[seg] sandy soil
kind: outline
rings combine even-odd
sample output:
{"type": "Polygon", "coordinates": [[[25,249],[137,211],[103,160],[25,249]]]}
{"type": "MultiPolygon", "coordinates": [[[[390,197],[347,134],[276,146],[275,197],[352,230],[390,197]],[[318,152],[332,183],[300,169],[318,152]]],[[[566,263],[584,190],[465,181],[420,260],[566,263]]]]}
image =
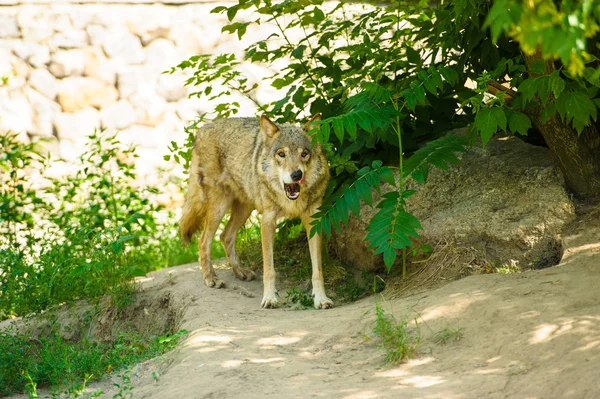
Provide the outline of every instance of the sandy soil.
{"type": "MultiPolygon", "coordinates": [[[[174,352],[134,367],[131,373],[134,398],[282,398],[315,397],[340,398],[531,398],[600,398],[600,222],[586,223],[564,239],[565,253],[560,266],[540,271],[506,275],[481,275],[469,277],[421,294],[389,301],[381,297],[373,297],[327,310],[260,309],[262,286],[260,282],[238,282],[229,269],[220,270],[220,277],[228,283],[228,289],[215,290],[203,286],[197,265],[186,265],[154,272],[142,284],[146,295],[164,296],[166,292],[184,305],[182,327],[191,332],[174,352]],[[384,353],[372,331],[373,307],[380,300],[389,314],[418,320],[422,338],[417,357],[400,365],[389,365],[384,362],[384,353]],[[441,328],[463,328],[463,339],[445,344],[436,344],[433,337],[441,328]]],[[[112,398],[118,391],[112,384],[122,382],[115,377],[89,387],[103,389],[105,398],[112,398]]]]}
{"type": "MultiPolygon", "coordinates": [[[[176,350],[162,357],[137,366],[132,372],[134,398],[286,398],[309,397],[356,398],[392,397],[397,398],[600,398],[600,222],[589,222],[564,239],[565,253],[560,266],[540,271],[508,275],[482,275],[469,277],[419,295],[390,301],[373,297],[329,310],[260,309],[261,282],[236,282],[230,270],[221,270],[220,275],[231,288],[220,290],[209,289],[202,285],[199,271],[195,265],[180,266],[152,274],[143,284],[145,292],[160,294],[166,290],[189,302],[181,325],[191,333],[176,350]],[[398,317],[418,318],[422,340],[417,358],[396,366],[385,364],[384,353],[372,331],[374,301],[383,301],[386,310],[398,317]],[[445,344],[436,344],[432,338],[441,328],[463,328],[463,339],[445,344]]],[[[111,397],[116,392],[107,381],[99,384],[106,393],[103,397],[111,397]]]]}

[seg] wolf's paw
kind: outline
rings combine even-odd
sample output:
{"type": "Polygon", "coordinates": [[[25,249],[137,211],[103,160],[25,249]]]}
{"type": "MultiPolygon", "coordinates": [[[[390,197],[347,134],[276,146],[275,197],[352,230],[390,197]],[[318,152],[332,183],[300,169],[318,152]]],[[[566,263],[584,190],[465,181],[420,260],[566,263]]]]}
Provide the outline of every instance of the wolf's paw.
{"type": "Polygon", "coordinates": [[[271,309],[279,307],[279,303],[275,295],[270,296],[266,295],[265,295],[262,300],[261,307],[264,308],[271,309]]]}
{"type": "Polygon", "coordinates": [[[252,280],[256,278],[256,276],[255,272],[251,270],[246,268],[239,267],[237,268],[233,268],[233,272],[236,278],[243,281],[248,281],[252,280]]]}
{"type": "Polygon", "coordinates": [[[225,283],[216,276],[214,274],[213,276],[209,276],[204,278],[204,282],[207,287],[212,288],[217,288],[217,289],[225,287],[225,283]]]}
{"type": "Polygon", "coordinates": [[[315,294],[314,301],[314,307],[317,309],[326,309],[331,308],[335,305],[333,305],[333,301],[326,296],[316,296],[315,294]]]}

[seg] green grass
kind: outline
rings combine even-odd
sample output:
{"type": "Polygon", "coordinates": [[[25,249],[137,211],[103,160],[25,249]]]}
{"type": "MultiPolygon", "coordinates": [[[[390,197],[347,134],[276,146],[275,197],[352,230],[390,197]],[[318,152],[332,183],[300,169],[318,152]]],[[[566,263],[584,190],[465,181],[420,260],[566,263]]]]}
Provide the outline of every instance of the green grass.
{"type": "Polygon", "coordinates": [[[299,306],[299,308],[304,310],[312,308],[314,305],[314,301],[311,294],[302,290],[298,290],[297,288],[292,288],[287,291],[286,299],[286,303],[290,306],[299,306]]]}
{"type": "Polygon", "coordinates": [[[450,342],[457,341],[461,340],[464,336],[464,327],[459,327],[454,329],[450,328],[444,328],[439,331],[434,335],[433,339],[435,343],[444,345],[450,342]]]}
{"type": "Polygon", "coordinates": [[[381,345],[386,354],[385,360],[390,363],[398,363],[414,355],[420,342],[420,332],[418,324],[414,331],[409,331],[408,323],[407,319],[403,319],[399,322],[392,316],[386,314],[381,304],[377,303],[375,309],[376,319],[374,323],[373,331],[381,340],[381,345]]]}
{"type": "Polygon", "coordinates": [[[95,342],[87,339],[75,342],[65,340],[55,328],[51,332],[34,339],[28,334],[7,330],[0,332],[0,396],[5,396],[25,391],[32,392],[41,387],[52,387],[59,389],[81,385],[85,381],[94,380],[111,371],[117,371],[135,363],[160,355],[176,346],[179,337],[188,332],[183,330],[173,335],[165,335],[161,337],[145,338],[135,332],[120,332],[114,342],[108,343],[95,342]]]}

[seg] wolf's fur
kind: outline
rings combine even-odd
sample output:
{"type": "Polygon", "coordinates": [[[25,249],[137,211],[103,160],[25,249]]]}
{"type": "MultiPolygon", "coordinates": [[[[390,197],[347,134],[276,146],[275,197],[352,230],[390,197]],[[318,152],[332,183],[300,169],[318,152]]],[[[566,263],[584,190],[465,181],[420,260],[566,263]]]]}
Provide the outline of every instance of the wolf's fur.
{"type": "MultiPolygon", "coordinates": [[[[329,179],[329,167],[320,145],[312,146],[310,140],[299,127],[287,124],[277,126],[263,115],[259,120],[252,118],[234,118],[217,120],[200,128],[196,134],[191,162],[189,184],[180,225],[183,242],[189,242],[198,230],[203,230],[198,242],[199,257],[205,284],[210,287],[220,288],[224,285],[214,272],[210,256],[212,240],[221,220],[228,210],[232,213],[221,237],[227,256],[236,277],[242,280],[250,280],[256,276],[252,271],[241,267],[235,248],[236,234],[255,208],[262,215],[261,228],[264,272],[264,292],[262,306],[268,308],[277,306],[273,249],[277,219],[281,217],[300,218],[308,234],[312,216],[320,205],[329,179]]],[[[334,304],[325,294],[321,261],[321,236],[315,235],[308,240],[313,270],[312,277],[315,308],[328,308],[334,304]]],[[[310,122],[321,118],[318,114],[310,122]]]]}

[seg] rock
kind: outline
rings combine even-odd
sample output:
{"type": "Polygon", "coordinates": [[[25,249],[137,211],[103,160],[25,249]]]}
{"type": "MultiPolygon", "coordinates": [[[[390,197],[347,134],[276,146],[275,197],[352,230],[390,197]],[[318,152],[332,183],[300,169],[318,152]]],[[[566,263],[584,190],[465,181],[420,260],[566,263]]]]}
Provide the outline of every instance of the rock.
{"type": "Polygon", "coordinates": [[[0,39],[17,38],[21,37],[21,35],[17,22],[16,16],[8,14],[0,14],[0,39]]]}
{"type": "Polygon", "coordinates": [[[33,5],[19,7],[19,12],[17,15],[17,22],[23,38],[36,42],[41,43],[52,36],[54,32],[54,30],[50,20],[47,14],[47,9],[43,7],[37,7],[33,5]]]}
{"type": "MultiPolygon", "coordinates": [[[[420,233],[422,241],[433,244],[443,241],[452,241],[461,245],[471,246],[485,255],[489,262],[498,266],[516,264],[524,269],[546,267],[555,264],[561,258],[557,235],[574,217],[574,207],[564,187],[564,181],[553,162],[551,154],[546,148],[532,146],[515,137],[504,137],[491,140],[484,149],[475,146],[462,156],[462,163],[447,172],[432,168],[427,184],[417,188],[416,193],[407,200],[407,209],[420,220],[424,230],[420,233]]],[[[341,235],[335,235],[331,241],[339,256],[363,270],[380,268],[382,264],[381,256],[374,257],[363,241],[366,225],[376,211],[366,206],[361,211],[360,221],[352,217],[349,225],[341,235]]]]}
{"type": "Polygon", "coordinates": [[[200,28],[198,26],[186,24],[180,24],[172,27],[168,38],[174,42],[177,48],[183,52],[184,56],[188,58],[191,56],[205,52],[212,46],[217,43],[218,39],[212,35],[206,38],[206,33],[200,28]]]}
{"type": "Polygon", "coordinates": [[[0,77],[2,77],[12,73],[13,72],[12,59],[13,55],[10,49],[5,47],[0,47],[0,77]]]}
{"type": "Polygon", "coordinates": [[[200,114],[210,112],[210,106],[208,106],[206,102],[196,97],[181,99],[176,105],[175,103],[175,109],[179,117],[186,125],[190,122],[195,120],[200,114]]]}
{"type": "Polygon", "coordinates": [[[118,91],[112,86],[97,79],[84,77],[72,77],[63,79],[57,98],[64,112],[75,112],[91,106],[98,108],[102,108],[114,103],[119,99],[118,91]]]}
{"type": "Polygon", "coordinates": [[[129,100],[136,110],[138,124],[151,127],[155,127],[161,123],[167,110],[167,105],[166,101],[151,90],[144,90],[132,95],[129,100]]]}
{"type": "MultiPolygon", "coordinates": [[[[44,137],[44,140],[37,140],[37,145],[41,148],[41,152],[44,154],[51,153],[53,160],[60,156],[60,144],[58,140],[55,136],[44,137]]],[[[63,177],[68,173],[72,166],[66,167],[63,173],[56,174],[47,172],[50,170],[56,171],[58,162],[54,161],[50,163],[50,167],[43,172],[46,177],[53,177],[59,178],[63,177]]]]}
{"type": "Polygon", "coordinates": [[[156,18],[155,15],[156,9],[148,7],[144,8],[141,8],[139,12],[132,16],[133,18],[127,22],[128,31],[140,37],[143,45],[146,46],[155,39],[163,38],[167,38],[171,30],[171,25],[170,21],[174,21],[171,17],[171,8],[163,8],[163,14],[162,18],[156,18]]]}
{"type": "Polygon", "coordinates": [[[58,33],[53,36],[49,42],[52,48],[60,48],[64,49],[81,48],[86,47],[89,43],[89,39],[86,31],[82,30],[69,30],[67,31],[58,33]]]}
{"type": "Polygon", "coordinates": [[[76,49],[72,50],[58,50],[53,56],[48,70],[57,78],[62,78],[70,76],[80,76],[83,74],[85,63],[85,52],[80,49],[76,49]]]}
{"type": "MultiPolygon", "coordinates": [[[[146,150],[154,150],[164,148],[166,149],[167,137],[160,132],[159,129],[154,129],[147,126],[133,125],[119,132],[118,137],[124,144],[132,144],[146,150]]],[[[157,161],[155,157],[153,161],[157,161]]]]}
{"type": "Polygon", "coordinates": [[[176,102],[187,97],[188,95],[188,88],[184,86],[186,78],[179,73],[177,73],[172,75],[168,74],[163,74],[158,77],[157,84],[157,93],[164,98],[167,102],[176,102]]]}
{"type": "Polygon", "coordinates": [[[163,137],[163,141],[165,148],[168,143],[172,140],[171,138],[176,136],[184,131],[185,124],[180,120],[172,106],[166,110],[161,123],[157,127],[157,131],[159,131],[163,137]]]}
{"type": "Polygon", "coordinates": [[[24,133],[31,131],[33,126],[33,110],[26,97],[21,93],[16,93],[9,96],[7,100],[3,99],[0,105],[0,132],[4,132],[11,131],[17,133],[24,133]]]}
{"type": "MultiPolygon", "coordinates": [[[[58,144],[59,148],[58,152],[61,159],[70,163],[74,161],[78,158],[85,153],[85,141],[82,136],[81,138],[75,140],[65,139],[61,139],[58,144]]],[[[93,130],[88,133],[92,134],[93,130]]]]}
{"type": "Polygon", "coordinates": [[[70,18],[68,14],[59,9],[54,9],[44,17],[50,24],[52,28],[55,32],[62,33],[73,31],[73,26],[70,18]]]}
{"type": "Polygon", "coordinates": [[[104,39],[108,33],[107,27],[97,23],[93,23],[85,27],[85,29],[89,39],[89,43],[93,46],[102,46],[104,39]]]}
{"type": "Polygon", "coordinates": [[[103,48],[108,57],[115,59],[126,64],[140,64],[144,62],[145,58],[144,52],[139,38],[124,30],[109,32],[103,42],[103,48]]]}
{"type": "Polygon", "coordinates": [[[117,86],[121,98],[128,98],[137,93],[143,90],[146,91],[152,91],[155,87],[158,74],[148,70],[143,66],[131,66],[121,69],[117,74],[117,86]]]}
{"type": "Polygon", "coordinates": [[[121,130],[126,128],[136,122],[137,116],[133,107],[127,100],[121,100],[102,109],[100,114],[102,127],[104,128],[121,130]]]}
{"type": "Polygon", "coordinates": [[[158,75],[163,72],[178,64],[182,61],[182,56],[171,41],[166,39],[158,39],[153,41],[144,49],[147,68],[158,75]]]}
{"type": "Polygon", "coordinates": [[[91,7],[69,7],[68,12],[72,25],[76,29],[86,29],[88,26],[100,23],[100,20],[97,15],[97,11],[91,7]]]}
{"type": "Polygon", "coordinates": [[[12,91],[23,87],[30,73],[31,68],[27,63],[18,57],[13,55],[8,49],[0,49],[0,76],[3,80],[0,83],[0,87],[4,86],[12,91]],[[6,84],[4,81],[6,78],[6,84]]]}
{"type": "MultiPolygon", "coordinates": [[[[64,139],[65,140],[69,140],[74,142],[78,141],[83,142],[85,138],[94,132],[94,129],[100,129],[100,115],[99,111],[91,107],[89,107],[74,113],[68,113],[62,112],[56,115],[54,125],[58,137],[61,141],[61,146],[64,139]]],[[[61,147],[61,156],[63,156],[62,146],[61,147]]]]}
{"type": "Polygon", "coordinates": [[[50,62],[50,52],[48,46],[43,45],[29,40],[25,40],[23,41],[17,41],[13,46],[13,50],[16,55],[23,60],[27,61],[35,68],[40,68],[46,64],[50,62]]]}
{"type": "Polygon", "coordinates": [[[99,79],[111,85],[115,85],[116,81],[116,76],[115,67],[112,62],[108,60],[100,49],[92,47],[85,49],[85,55],[84,76],[87,76],[99,79]]]}
{"type": "Polygon", "coordinates": [[[58,83],[54,76],[49,72],[45,69],[34,69],[30,74],[28,81],[29,85],[44,95],[48,98],[52,100],[56,97],[58,90],[58,83]]]}
{"type": "MultiPolygon", "coordinates": [[[[60,105],[53,101],[52,101],[46,96],[30,88],[25,88],[25,94],[33,109],[33,124],[29,132],[33,136],[53,137],[54,127],[54,117],[60,113],[61,109],[60,105]]],[[[58,145],[56,149],[58,152],[58,145]]]]}

